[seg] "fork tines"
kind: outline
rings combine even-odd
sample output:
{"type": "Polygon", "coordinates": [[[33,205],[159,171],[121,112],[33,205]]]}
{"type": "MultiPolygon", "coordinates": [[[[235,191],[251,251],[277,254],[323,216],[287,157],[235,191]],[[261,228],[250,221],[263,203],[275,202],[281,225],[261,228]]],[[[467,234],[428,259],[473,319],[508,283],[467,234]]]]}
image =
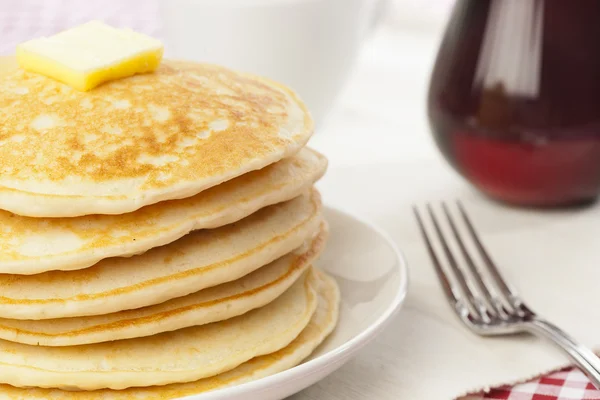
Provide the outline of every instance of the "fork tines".
{"type": "Polygon", "coordinates": [[[429,204],[425,206],[426,212],[421,212],[417,206],[413,207],[414,212],[433,264],[446,296],[457,313],[467,324],[487,325],[502,321],[507,322],[514,317],[520,319],[532,314],[502,277],[482,243],[463,205],[459,202],[452,208],[443,202],[437,211],[429,204]]]}

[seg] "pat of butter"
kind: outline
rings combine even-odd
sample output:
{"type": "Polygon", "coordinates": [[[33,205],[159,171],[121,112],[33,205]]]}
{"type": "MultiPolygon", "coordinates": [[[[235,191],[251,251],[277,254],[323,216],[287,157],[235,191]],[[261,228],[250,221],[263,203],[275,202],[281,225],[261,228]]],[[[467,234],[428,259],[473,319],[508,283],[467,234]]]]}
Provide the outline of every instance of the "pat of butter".
{"type": "Polygon", "coordinates": [[[118,29],[97,21],[92,21],[57,34],[53,36],[30,40],[17,46],[17,62],[21,68],[53,78],[81,91],[87,91],[105,82],[155,70],[161,62],[163,51],[163,44],[155,39],[128,29],[118,29]]]}

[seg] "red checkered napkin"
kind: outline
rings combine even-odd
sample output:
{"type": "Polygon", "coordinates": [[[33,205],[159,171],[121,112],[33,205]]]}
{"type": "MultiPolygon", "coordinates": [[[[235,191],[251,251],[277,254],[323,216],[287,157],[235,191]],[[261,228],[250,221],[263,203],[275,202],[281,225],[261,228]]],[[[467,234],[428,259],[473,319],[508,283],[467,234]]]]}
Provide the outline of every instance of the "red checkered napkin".
{"type": "Polygon", "coordinates": [[[549,374],[523,384],[520,384],[513,387],[506,386],[495,389],[486,394],[481,394],[469,397],[469,399],[474,400],[494,399],[499,400],[600,400],[600,390],[596,389],[582,372],[574,368],[568,368],[563,370],[549,374]]]}

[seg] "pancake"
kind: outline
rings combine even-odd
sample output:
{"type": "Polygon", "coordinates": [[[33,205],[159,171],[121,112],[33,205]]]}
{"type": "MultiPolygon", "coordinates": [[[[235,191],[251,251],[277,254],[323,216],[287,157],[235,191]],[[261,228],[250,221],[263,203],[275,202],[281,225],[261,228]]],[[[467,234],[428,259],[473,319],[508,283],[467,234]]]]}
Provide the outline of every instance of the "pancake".
{"type": "Polygon", "coordinates": [[[318,256],[325,245],[327,234],[327,225],[323,221],[320,233],[300,248],[257,270],[237,280],[213,287],[156,305],[143,308],[98,316],[43,320],[26,320],[0,319],[0,338],[26,344],[46,346],[69,346],[148,336],[168,331],[225,320],[241,315],[253,309],[261,307],[273,301],[292,285],[318,256]]]}
{"type": "Polygon", "coordinates": [[[52,271],[34,275],[0,275],[0,317],[19,319],[44,319],[106,314],[156,304],[210,287],[237,279],[273,261],[299,247],[317,232],[322,219],[320,196],[315,189],[294,199],[264,208],[242,220],[217,229],[196,231],[170,244],[150,250],[144,254],[127,258],[116,257],[103,260],[89,268],[72,271],[52,271]]]}
{"type": "Polygon", "coordinates": [[[18,386],[52,387],[81,390],[108,388],[112,389],[193,381],[228,371],[257,356],[276,352],[291,343],[308,324],[317,306],[317,297],[309,274],[305,274],[277,299],[267,305],[232,319],[146,337],[78,346],[54,347],[33,346],[0,340],[0,382],[18,386]]]}
{"type": "Polygon", "coordinates": [[[307,327],[301,332],[299,336],[286,347],[276,352],[251,359],[232,370],[215,376],[188,383],[180,383],[144,388],[131,388],[117,391],[108,389],[87,392],[65,391],[56,389],[24,388],[18,388],[7,385],[0,385],[0,400],[136,400],[140,399],[151,400],[163,400],[180,398],[244,383],[262,378],[293,367],[311,354],[333,330],[337,322],[339,309],[339,291],[335,282],[320,271],[312,269],[319,281],[317,289],[318,297],[318,306],[307,327]]]}
{"type": "Polygon", "coordinates": [[[16,59],[16,57],[12,56],[0,56],[0,76],[5,75],[11,73],[15,71],[19,68],[16,59]]]}
{"type": "Polygon", "coordinates": [[[69,218],[38,218],[22,217],[0,210],[0,273],[23,274],[33,274],[53,270],[72,270],[86,268],[105,258],[117,256],[128,256],[172,242],[193,230],[219,227],[239,220],[266,206],[291,199],[305,191],[326,172],[327,160],[317,152],[304,148],[298,154],[257,171],[251,172],[189,198],[158,203],[124,215],[98,215],[69,218]]]}
{"type": "Polygon", "coordinates": [[[165,60],[154,73],[142,74],[106,83],[88,92],[81,92],[43,75],[17,70],[0,78],[0,208],[20,215],[36,217],[69,217],[93,214],[123,214],[157,202],[190,197],[208,188],[253,170],[259,169],[294,154],[306,144],[313,131],[313,122],[303,103],[290,89],[264,78],[237,72],[215,65],[165,60]]]}

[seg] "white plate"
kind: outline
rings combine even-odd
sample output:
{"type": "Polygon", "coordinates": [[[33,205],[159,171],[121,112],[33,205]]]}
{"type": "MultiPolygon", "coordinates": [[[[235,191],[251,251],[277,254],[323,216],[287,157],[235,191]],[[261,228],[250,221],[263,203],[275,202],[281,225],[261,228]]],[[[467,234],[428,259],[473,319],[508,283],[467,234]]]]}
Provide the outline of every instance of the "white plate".
{"type": "Polygon", "coordinates": [[[330,238],[324,253],[316,264],[335,277],[340,287],[341,295],[340,321],[332,334],[308,360],[293,368],[277,374],[248,383],[198,395],[185,397],[185,400],[279,400],[291,395],[315,383],[340,367],[361,348],[377,336],[399,309],[406,295],[408,281],[406,264],[402,255],[388,236],[371,224],[361,221],[351,215],[326,207],[325,216],[330,225],[330,238]]]}

